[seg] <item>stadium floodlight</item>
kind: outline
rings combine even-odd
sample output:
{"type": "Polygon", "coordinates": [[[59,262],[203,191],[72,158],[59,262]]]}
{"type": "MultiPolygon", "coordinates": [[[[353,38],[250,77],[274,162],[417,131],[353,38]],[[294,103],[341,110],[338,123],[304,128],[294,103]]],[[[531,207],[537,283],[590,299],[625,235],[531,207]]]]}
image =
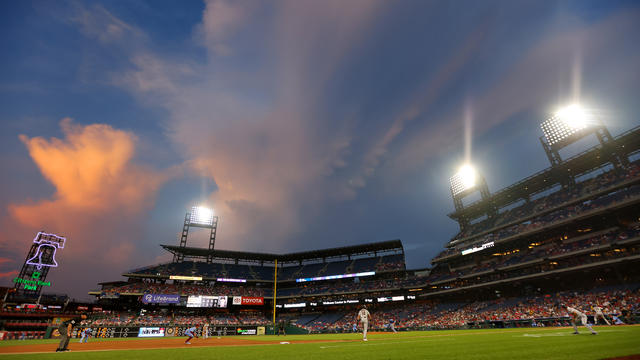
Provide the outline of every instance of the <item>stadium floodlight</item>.
{"type": "Polygon", "coordinates": [[[557,111],[553,117],[545,121],[540,125],[549,144],[549,145],[553,145],[588,127],[590,122],[589,114],[585,110],[583,107],[577,104],[572,104],[557,111]]]}
{"type": "Polygon", "coordinates": [[[450,182],[451,190],[454,196],[474,187],[476,185],[477,175],[476,171],[470,164],[464,164],[455,175],[450,178],[450,182]]]}
{"type": "Polygon", "coordinates": [[[209,226],[213,225],[214,214],[213,210],[202,206],[193,206],[191,211],[190,218],[190,223],[195,224],[209,226]]]}

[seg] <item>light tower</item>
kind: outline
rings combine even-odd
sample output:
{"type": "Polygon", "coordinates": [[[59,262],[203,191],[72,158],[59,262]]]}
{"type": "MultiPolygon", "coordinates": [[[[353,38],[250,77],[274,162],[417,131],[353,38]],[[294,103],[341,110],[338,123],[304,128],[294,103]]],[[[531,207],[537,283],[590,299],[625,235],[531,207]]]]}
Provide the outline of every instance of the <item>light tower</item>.
{"type": "MultiPolygon", "coordinates": [[[[190,227],[206,228],[210,229],[209,244],[209,250],[214,250],[216,235],[219,217],[214,215],[214,211],[209,208],[201,206],[193,206],[190,212],[187,212],[185,216],[180,242],[180,247],[186,247],[187,240],[190,227]]],[[[173,262],[180,262],[184,261],[184,253],[174,254],[173,262]]],[[[211,263],[213,258],[213,254],[207,255],[207,263],[211,263]]]]}
{"type": "MultiPolygon", "coordinates": [[[[485,179],[476,171],[474,167],[469,164],[464,164],[459,170],[459,171],[450,178],[450,188],[456,212],[461,213],[464,207],[462,200],[467,196],[479,191],[482,199],[485,200],[491,196],[485,179]]],[[[467,226],[470,220],[463,217],[459,221],[461,230],[464,230],[467,226]]],[[[491,211],[489,215],[495,215],[491,211]]]]}
{"type": "MultiPolygon", "coordinates": [[[[553,116],[542,123],[541,127],[544,135],[539,138],[552,166],[558,166],[564,162],[559,153],[561,149],[591,134],[595,134],[602,148],[603,155],[610,157],[614,167],[619,168],[624,167],[628,165],[628,160],[624,151],[616,148],[613,138],[603,123],[584,108],[576,103],[563,108],[556,112],[553,116]]],[[[569,184],[574,182],[573,176],[569,175],[569,184]]]]}

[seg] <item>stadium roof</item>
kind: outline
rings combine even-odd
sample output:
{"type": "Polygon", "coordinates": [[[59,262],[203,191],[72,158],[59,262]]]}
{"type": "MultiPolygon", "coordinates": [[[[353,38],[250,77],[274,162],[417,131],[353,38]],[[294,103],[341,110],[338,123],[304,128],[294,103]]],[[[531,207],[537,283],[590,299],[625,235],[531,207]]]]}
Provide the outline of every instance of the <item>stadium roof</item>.
{"type": "Polygon", "coordinates": [[[560,165],[547,168],[492,194],[488,198],[479,200],[458,211],[448,214],[450,218],[458,221],[464,218],[471,220],[482,216],[494,209],[500,209],[522,199],[549,189],[560,183],[569,176],[578,177],[610,163],[612,151],[618,151],[627,155],[640,151],[640,126],[632,129],[615,137],[611,144],[604,146],[598,145],[563,161],[560,165]]]}
{"type": "Polygon", "coordinates": [[[292,253],[283,254],[263,253],[223,250],[187,247],[183,247],[172,245],[160,245],[166,250],[174,254],[181,254],[185,256],[196,257],[205,257],[212,256],[213,258],[222,259],[264,261],[272,261],[277,260],[281,262],[290,262],[314,259],[318,259],[368,254],[380,252],[388,252],[395,251],[400,253],[404,253],[402,242],[399,240],[388,241],[341,247],[292,253]]]}

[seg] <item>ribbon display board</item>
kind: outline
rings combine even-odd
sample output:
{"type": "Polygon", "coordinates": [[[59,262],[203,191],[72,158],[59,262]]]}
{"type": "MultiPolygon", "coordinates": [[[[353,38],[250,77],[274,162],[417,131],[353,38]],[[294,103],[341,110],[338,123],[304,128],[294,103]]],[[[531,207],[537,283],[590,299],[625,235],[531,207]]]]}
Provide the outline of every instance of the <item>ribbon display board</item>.
{"type": "MultiPolygon", "coordinates": [[[[99,338],[115,338],[138,337],[142,334],[142,337],[176,336],[180,337],[185,336],[183,333],[193,325],[148,325],[146,326],[134,326],[124,327],[112,326],[90,327],[92,331],[92,337],[99,338]]],[[[254,335],[258,335],[258,326],[244,326],[222,325],[223,326],[210,325],[209,330],[209,336],[254,335]]],[[[75,327],[72,332],[72,338],[80,338],[82,332],[88,327],[75,327]]],[[[59,337],[56,329],[52,328],[49,332],[49,337],[59,337]]],[[[201,325],[195,333],[199,336],[203,336],[201,325]]]]}

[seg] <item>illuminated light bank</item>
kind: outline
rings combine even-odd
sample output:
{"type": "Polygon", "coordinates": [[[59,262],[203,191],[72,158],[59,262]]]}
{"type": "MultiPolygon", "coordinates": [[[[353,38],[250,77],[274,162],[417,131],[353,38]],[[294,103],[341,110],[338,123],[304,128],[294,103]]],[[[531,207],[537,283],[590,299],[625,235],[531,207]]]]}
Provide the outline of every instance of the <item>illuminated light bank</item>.
{"type": "Polygon", "coordinates": [[[203,277],[187,276],[175,275],[171,275],[170,278],[172,280],[186,280],[197,281],[201,281],[203,277]]]}
{"type": "Polygon", "coordinates": [[[284,304],[284,308],[301,308],[306,307],[306,303],[302,303],[284,304]]]}
{"type": "Polygon", "coordinates": [[[593,123],[590,115],[584,108],[577,104],[572,104],[561,109],[556,112],[553,117],[545,121],[541,125],[542,131],[550,145],[553,145],[588,127],[593,123]]]}
{"type": "Polygon", "coordinates": [[[396,301],[403,301],[405,300],[405,296],[394,296],[392,297],[383,297],[377,298],[378,303],[379,302],[396,301]]]}
{"type": "Polygon", "coordinates": [[[461,254],[464,255],[465,255],[483,250],[494,246],[494,242],[490,242],[486,243],[481,245],[482,246],[470,248],[462,251],[461,254]]]}
{"type": "Polygon", "coordinates": [[[450,178],[450,184],[451,190],[454,196],[474,187],[476,183],[477,174],[475,169],[469,164],[464,164],[455,175],[450,178]]]}
{"type": "Polygon", "coordinates": [[[190,223],[199,225],[212,226],[213,224],[214,213],[213,210],[202,206],[193,206],[190,215],[190,223]]]}
{"type": "Polygon", "coordinates": [[[296,282],[306,282],[310,281],[329,280],[346,278],[359,277],[370,276],[375,275],[375,271],[370,271],[372,272],[364,272],[348,274],[334,275],[325,276],[309,278],[302,278],[296,279],[296,282]]]}
{"type": "Polygon", "coordinates": [[[242,279],[226,278],[217,278],[216,281],[221,282],[231,282],[242,283],[246,283],[247,280],[246,279],[242,279]]]}

